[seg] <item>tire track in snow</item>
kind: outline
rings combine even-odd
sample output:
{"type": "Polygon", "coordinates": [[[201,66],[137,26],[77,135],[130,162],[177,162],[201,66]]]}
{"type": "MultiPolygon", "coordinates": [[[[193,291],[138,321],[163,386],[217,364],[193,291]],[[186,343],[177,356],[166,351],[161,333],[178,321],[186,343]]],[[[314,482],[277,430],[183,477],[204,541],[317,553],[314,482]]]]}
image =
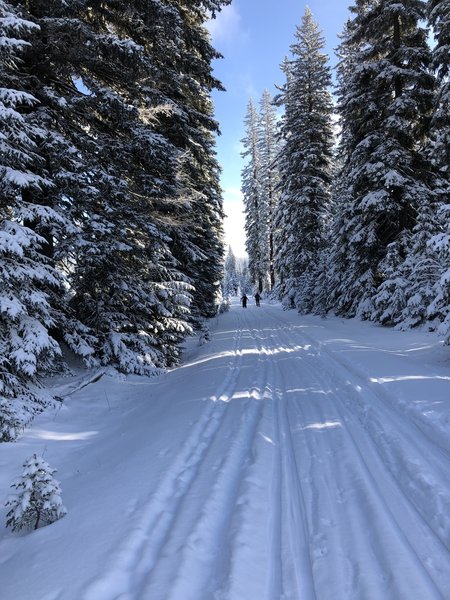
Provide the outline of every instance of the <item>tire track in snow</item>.
{"type": "Polygon", "coordinates": [[[447,460],[450,455],[450,439],[439,429],[434,429],[431,423],[424,420],[411,410],[407,410],[407,404],[400,404],[396,396],[392,393],[386,390],[375,380],[370,379],[368,375],[356,367],[347,360],[328,349],[325,344],[302,331],[302,335],[310,341],[316,348],[319,354],[324,353],[330,360],[340,371],[350,375],[357,380],[369,391],[379,399],[387,408],[395,413],[399,419],[403,421],[405,416],[428,442],[437,448],[447,460]]]}
{"type": "Polygon", "coordinates": [[[369,377],[340,357],[326,348],[326,345],[303,332],[301,333],[314,344],[318,355],[325,354],[330,361],[335,365],[338,372],[350,375],[355,379],[371,394],[376,397],[379,402],[384,405],[386,409],[394,413],[398,423],[403,423],[405,416],[411,424],[416,436],[418,435],[426,440],[431,445],[435,447],[444,460],[448,460],[450,456],[450,441],[447,437],[444,441],[440,430],[431,430],[429,424],[419,419],[414,413],[405,410],[400,407],[395,396],[382,388],[377,382],[371,380],[369,377]]]}
{"type": "MultiPolygon", "coordinates": [[[[327,415],[323,413],[320,402],[305,413],[304,402],[294,399],[292,404],[303,423],[316,419],[318,423],[341,423],[340,427],[332,434],[318,431],[305,431],[304,436],[312,460],[311,471],[312,487],[316,488],[316,496],[311,504],[312,510],[312,535],[317,567],[314,572],[320,588],[326,590],[333,583],[333,594],[324,593],[324,597],[335,598],[337,582],[341,579],[341,594],[345,596],[387,599],[408,598],[414,597],[431,599],[440,597],[434,584],[419,557],[392,513],[391,504],[398,502],[398,495],[394,486],[394,493],[388,493],[390,484],[366,440],[360,439],[361,447],[355,440],[355,434],[361,426],[347,415],[343,415],[337,397],[329,394],[326,400],[327,415]],[[329,561],[325,559],[329,550],[328,542],[335,531],[322,535],[327,529],[320,522],[320,515],[331,516],[334,523],[345,524],[345,529],[331,545],[331,549],[346,548],[342,569],[352,583],[351,588],[335,567],[336,555],[329,561]],[[407,581],[395,577],[395,571],[410,573],[407,581]],[[324,481],[328,484],[328,493],[336,485],[334,498],[329,499],[324,481]],[[340,457],[332,462],[322,459],[326,455],[340,457]],[[329,566],[335,571],[332,577],[327,581],[329,566]],[[339,439],[341,446],[338,453],[337,443],[339,439]]],[[[310,368],[309,376],[323,387],[324,379],[320,377],[310,368]]]]}
{"type": "MultiPolygon", "coordinates": [[[[282,560],[281,556],[282,538],[282,462],[280,436],[280,428],[278,406],[278,399],[275,394],[272,400],[273,442],[274,446],[274,455],[271,488],[271,506],[270,535],[271,543],[270,562],[267,585],[266,600],[271,600],[274,598],[282,598],[282,560]]],[[[276,388],[276,375],[273,354],[271,358],[273,367],[274,377],[273,383],[274,391],[276,388]]],[[[274,340],[273,335],[270,339],[274,340]]]]}
{"type": "Polygon", "coordinates": [[[280,450],[282,457],[282,488],[284,493],[282,499],[283,504],[282,508],[286,510],[284,525],[287,530],[283,533],[289,540],[289,555],[284,557],[283,593],[286,599],[311,600],[316,598],[310,550],[310,534],[307,516],[305,497],[299,476],[299,469],[292,439],[290,423],[287,411],[285,393],[280,389],[277,400],[277,406],[279,410],[278,417],[280,429],[280,450]],[[290,587],[289,580],[295,581],[294,590],[290,587]]]}
{"type": "Polygon", "coordinates": [[[291,427],[288,412],[288,400],[286,383],[281,366],[283,362],[279,349],[290,354],[297,352],[304,351],[304,348],[293,343],[290,339],[287,344],[282,341],[282,332],[277,327],[278,346],[274,361],[275,372],[274,381],[276,390],[275,398],[276,421],[278,428],[278,439],[281,461],[281,510],[282,572],[282,600],[313,600],[317,599],[313,571],[313,565],[310,544],[310,525],[305,494],[300,477],[300,471],[293,441],[291,427]]]}
{"type": "MultiPolygon", "coordinates": [[[[442,453],[440,447],[435,445],[421,429],[417,427],[414,421],[406,420],[378,394],[358,377],[359,385],[349,380],[347,369],[327,353],[327,373],[334,375],[329,386],[338,386],[340,402],[345,404],[346,408],[358,417],[360,423],[373,441],[379,456],[394,478],[399,489],[438,538],[449,550],[450,530],[450,516],[449,461],[442,453]],[[334,370],[330,365],[336,365],[334,370]]],[[[316,360],[323,364],[323,359],[318,355],[316,360]]]]}
{"type": "MultiPolygon", "coordinates": [[[[298,356],[292,356],[291,362],[285,361],[279,361],[278,365],[279,377],[279,400],[284,406],[285,416],[285,426],[289,431],[290,444],[294,458],[297,454],[300,458],[300,464],[295,458],[295,465],[297,473],[295,477],[297,488],[301,491],[303,516],[306,524],[308,553],[308,557],[310,564],[312,585],[308,598],[316,597],[316,589],[318,598],[326,598],[328,592],[334,597],[350,598],[350,595],[340,595],[333,584],[327,588],[322,587],[320,577],[317,581],[316,562],[326,555],[328,550],[323,544],[322,528],[326,525],[333,529],[334,534],[333,547],[340,549],[345,545],[341,531],[331,525],[340,521],[338,516],[333,519],[333,504],[329,503],[325,508],[320,506],[321,494],[320,486],[316,482],[316,475],[322,471],[321,465],[316,463],[316,454],[324,455],[315,451],[302,435],[303,444],[300,452],[296,438],[294,443],[293,434],[297,433],[292,427],[289,417],[289,406],[295,401],[290,399],[291,390],[287,388],[286,381],[299,381],[304,391],[308,391],[308,383],[300,375],[298,367],[293,365],[292,360],[298,361],[301,355],[302,361],[308,351],[308,346],[304,344],[298,344],[298,340],[284,327],[279,327],[280,319],[270,313],[270,317],[276,326],[280,349],[290,353],[296,352],[298,356]],[[289,364],[288,377],[284,372],[284,364],[289,364]]],[[[350,574],[350,561],[338,554],[333,557],[333,561],[327,568],[338,575],[337,580],[350,574]]],[[[305,596],[291,589],[286,598],[292,598],[296,600],[302,600],[305,596]]],[[[329,450],[328,455],[333,456],[333,452],[329,450]]]]}
{"type": "Polygon", "coordinates": [[[89,585],[82,594],[83,600],[122,600],[129,597],[136,598],[133,591],[152,570],[176,516],[177,508],[181,500],[187,493],[214,438],[227,411],[228,403],[223,400],[232,396],[240,370],[243,355],[240,349],[243,330],[238,328],[234,339],[233,354],[226,376],[216,392],[207,400],[198,420],[172,463],[156,488],[152,489],[147,500],[136,508],[131,518],[131,532],[115,552],[105,573],[89,585]],[[114,581],[114,596],[111,596],[111,581],[114,581]]]}
{"type": "Polygon", "coordinates": [[[181,563],[172,588],[167,595],[167,600],[195,600],[208,597],[208,590],[213,593],[215,588],[220,586],[219,580],[224,576],[216,573],[216,563],[222,561],[224,556],[224,543],[232,517],[243,472],[249,459],[257,426],[262,413],[262,403],[254,399],[244,408],[240,427],[220,468],[218,476],[209,495],[206,499],[200,518],[191,532],[181,553],[181,563]]]}

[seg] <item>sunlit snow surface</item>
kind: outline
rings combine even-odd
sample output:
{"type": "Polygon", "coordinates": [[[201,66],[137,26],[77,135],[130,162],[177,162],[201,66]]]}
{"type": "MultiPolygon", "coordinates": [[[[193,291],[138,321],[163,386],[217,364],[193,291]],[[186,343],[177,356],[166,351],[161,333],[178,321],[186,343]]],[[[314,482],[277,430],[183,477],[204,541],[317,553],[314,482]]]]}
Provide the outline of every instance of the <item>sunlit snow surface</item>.
{"type": "Polygon", "coordinates": [[[155,379],[117,378],[108,375],[82,388],[82,381],[98,378],[80,371],[74,379],[53,382],[64,402],[56,411],[40,416],[18,442],[0,445],[0,497],[5,498],[26,457],[37,453],[56,469],[68,515],[56,523],[32,533],[18,535],[0,528],[0,599],[5,600],[425,600],[450,597],[450,349],[441,347],[432,333],[396,332],[362,322],[305,317],[268,304],[243,309],[235,303],[230,311],[212,322],[211,341],[202,346],[190,339],[183,366],[155,379]]]}

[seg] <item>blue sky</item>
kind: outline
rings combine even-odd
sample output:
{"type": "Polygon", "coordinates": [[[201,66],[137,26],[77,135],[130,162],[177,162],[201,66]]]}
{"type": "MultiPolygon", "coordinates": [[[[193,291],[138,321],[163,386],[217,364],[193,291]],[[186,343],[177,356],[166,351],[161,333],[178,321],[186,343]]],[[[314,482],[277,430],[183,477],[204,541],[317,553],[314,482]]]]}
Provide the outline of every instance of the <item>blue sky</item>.
{"type": "Polygon", "coordinates": [[[283,83],[283,76],[279,67],[294,40],[295,27],[300,24],[306,5],[310,7],[322,30],[327,43],[326,50],[330,56],[331,65],[335,63],[333,49],[338,45],[338,37],[349,14],[348,7],[350,0],[311,0],[307,2],[296,0],[233,0],[232,4],[224,9],[209,25],[214,45],[225,57],[214,64],[215,74],[228,91],[214,93],[215,115],[219,122],[222,134],[217,141],[218,159],[222,168],[221,184],[224,191],[224,208],[228,217],[225,221],[226,241],[232,245],[234,253],[238,256],[245,256],[240,174],[243,167],[243,161],[240,155],[242,149],[240,141],[244,135],[243,122],[250,96],[258,103],[265,88],[273,95],[277,92],[274,85],[283,83]]]}

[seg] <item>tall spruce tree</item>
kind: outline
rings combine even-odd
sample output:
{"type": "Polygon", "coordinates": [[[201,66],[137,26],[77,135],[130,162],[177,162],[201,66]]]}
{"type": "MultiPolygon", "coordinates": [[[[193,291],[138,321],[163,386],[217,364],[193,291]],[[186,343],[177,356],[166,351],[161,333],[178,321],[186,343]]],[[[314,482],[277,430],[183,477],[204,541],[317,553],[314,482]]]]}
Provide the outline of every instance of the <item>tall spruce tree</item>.
{"type": "Polygon", "coordinates": [[[244,146],[243,157],[248,159],[242,173],[242,189],[244,197],[245,213],[245,226],[247,238],[246,246],[249,257],[249,273],[254,286],[259,292],[272,290],[275,282],[274,253],[275,223],[274,219],[278,202],[279,175],[276,160],[279,144],[276,110],[270,93],[265,90],[260,101],[260,108],[259,112],[252,99],[249,103],[245,120],[246,136],[242,141],[244,146]]]}
{"type": "Polygon", "coordinates": [[[223,295],[226,299],[230,296],[237,296],[239,289],[239,282],[237,269],[236,258],[230,245],[229,247],[225,259],[224,275],[223,284],[223,295]]]}
{"type": "Polygon", "coordinates": [[[244,148],[242,156],[248,160],[242,172],[242,189],[244,201],[245,214],[246,247],[249,258],[248,267],[252,282],[259,292],[263,292],[267,265],[263,259],[262,253],[264,246],[262,242],[266,230],[265,223],[265,212],[263,204],[262,187],[262,175],[259,121],[259,114],[253,100],[250,98],[244,123],[246,134],[242,141],[244,148]]]}
{"type": "Polygon", "coordinates": [[[53,182],[42,171],[46,161],[40,152],[40,145],[47,134],[44,127],[38,128],[30,122],[27,115],[38,103],[37,99],[23,88],[21,77],[23,55],[31,45],[30,40],[39,27],[29,20],[15,7],[2,1],[0,5],[0,73],[2,84],[0,91],[0,118],[2,125],[0,142],[0,441],[12,440],[49,399],[39,388],[37,377],[59,353],[59,347],[50,333],[55,321],[49,300],[51,289],[61,289],[62,281],[45,252],[47,240],[30,225],[38,219],[47,228],[59,221],[58,215],[50,208],[32,200],[34,194],[38,195],[52,189],[53,182]]]}
{"type": "Polygon", "coordinates": [[[440,264],[439,278],[433,289],[433,299],[428,310],[429,316],[435,317],[440,323],[439,330],[444,336],[446,343],[450,345],[450,7],[447,1],[441,0],[429,0],[427,6],[428,18],[433,29],[436,43],[433,49],[433,67],[437,76],[439,87],[435,102],[431,127],[431,139],[429,150],[433,164],[437,171],[438,180],[436,186],[441,199],[438,214],[441,230],[432,238],[430,245],[438,255],[440,264]]]}
{"type": "Polygon", "coordinates": [[[428,0],[427,7],[427,13],[430,25],[432,26],[435,39],[435,43],[432,53],[432,65],[436,73],[439,85],[438,93],[436,97],[431,128],[433,142],[432,147],[433,159],[445,180],[450,181],[450,7],[445,0],[428,0]]]}
{"type": "Polygon", "coordinates": [[[341,177],[345,177],[348,190],[339,210],[348,218],[337,217],[340,224],[331,260],[338,254],[340,283],[336,283],[337,307],[340,313],[349,316],[357,314],[365,318],[377,318],[390,323],[383,315],[393,296],[397,296],[395,274],[388,277],[387,272],[394,264],[403,265],[405,248],[410,248],[417,231],[412,231],[426,221],[419,214],[425,215],[434,202],[429,164],[422,149],[427,132],[433,99],[434,78],[429,71],[430,55],[426,40],[428,32],[419,25],[424,18],[424,1],[406,0],[401,3],[390,0],[376,1],[360,0],[351,9],[354,16],[341,47],[347,58],[347,76],[339,80],[339,96],[346,155],[341,177]],[[373,305],[381,284],[384,288],[373,305]]]}
{"type": "MultiPolygon", "coordinates": [[[[72,293],[69,307],[88,329],[95,352],[94,360],[107,364],[114,362],[122,370],[139,372],[172,363],[178,357],[178,343],[189,330],[191,290],[196,289],[197,313],[213,315],[221,277],[222,259],[221,228],[221,204],[217,165],[213,151],[214,124],[209,93],[216,82],[211,76],[211,60],[216,56],[202,27],[207,8],[205,3],[131,2],[125,12],[115,1],[91,5],[81,0],[70,5],[56,1],[42,5],[38,2],[29,3],[36,19],[41,18],[45,34],[39,56],[49,55],[48,67],[31,63],[30,70],[41,70],[42,90],[52,89],[52,97],[45,99],[59,118],[60,127],[76,146],[86,178],[70,206],[82,233],[68,245],[74,266],[69,270],[72,293]],[[50,82],[57,80],[58,95],[50,82]],[[66,110],[66,119],[62,117],[61,103],[66,110]]],[[[216,10],[222,3],[207,3],[210,10],[216,10]]]]}
{"type": "MultiPolygon", "coordinates": [[[[57,132],[43,150],[52,173],[53,192],[45,201],[62,212],[70,213],[80,232],[66,240],[57,235],[51,255],[57,261],[68,264],[68,283],[71,293],[68,308],[87,330],[92,346],[81,351],[93,361],[115,365],[124,371],[145,372],[172,362],[177,355],[176,342],[181,339],[180,332],[190,330],[183,322],[186,301],[179,288],[186,285],[181,275],[174,273],[175,262],[168,247],[168,236],[157,223],[161,199],[174,200],[167,191],[173,189],[176,169],[172,153],[152,126],[151,119],[159,110],[149,94],[148,80],[156,79],[145,45],[145,35],[151,36],[146,20],[155,15],[147,5],[148,13],[137,3],[124,12],[114,3],[90,4],[80,0],[69,5],[55,0],[44,4],[38,1],[28,3],[29,12],[41,27],[41,34],[36,41],[36,52],[28,56],[26,63],[30,83],[43,108],[35,116],[36,124],[51,120],[57,132]]],[[[67,341],[72,342],[78,338],[71,335],[67,341]]]]}
{"type": "Polygon", "coordinates": [[[261,182],[260,188],[261,204],[261,222],[260,239],[261,264],[265,274],[266,287],[270,292],[275,284],[275,268],[274,264],[275,256],[275,218],[279,197],[279,173],[276,159],[279,153],[279,140],[276,109],[271,94],[265,89],[260,102],[259,137],[260,174],[261,182]]]}
{"type": "MultiPolygon", "coordinates": [[[[221,193],[219,182],[220,170],[215,153],[215,135],[218,131],[218,123],[214,120],[211,93],[213,89],[223,90],[222,84],[212,75],[212,61],[221,56],[212,46],[204,25],[209,15],[213,15],[232,0],[201,1],[178,0],[169,3],[178,13],[181,24],[173,31],[178,32],[173,59],[179,77],[167,91],[167,97],[175,109],[165,134],[184,155],[184,167],[182,173],[187,193],[187,206],[181,226],[171,231],[173,240],[172,249],[195,288],[193,303],[194,316],[213,316],[217,310],[223,271],[223,213],[221,193]]],[[[162,37],[161,48],[166,57],[166,42],[162,37]]]]}
{"type": "Polygon", "coordinates": [[[1,141],[5,157],[2,181],[1,266],[12,282],[0,306],[9,319],[2,319],[1,355],[2,407],[11,412],[2,399],[23,397],[26,413],[36,372],[60,352],[56,340],[65,341],[90,364],[112,364],[125,372],[148,373],[177,361],[180,341],[192,329],[192,293],[195,288],[196,314],[213,314],[222,273],[221,202],[213,135],[218,127],[212,117],[211,88],[221,86],[211,75],[211,62],[216,56],[202,23],[229,1],[178,2],[132,1],[124,11],[121,3],[53,0],[32,0],[1,3],[2,51],[2,72],[11,87],[2,89],[1,110],[9,124],[1,141]],[[17,37],[20,31],[30,37],[31,44],[17,37]],[[26,21],[18,16],[26,3],[26,21]],[[21,53],[20,70],[14,68],[21,53]]]}
{"type": "Polygon", "coordinates": [[[286,70],[288,74],[287,81],[277,101],[285,105],[285,113],[281,128],[281,133],[284,143],[279,159],[280,185],[281,192],[277,218],[276,269],[282,275],[278,286],[278,294],[284,303],[305,312],[312,310],[314,303],[314,284],[319,257],[323,246],[323,221],[330,198],[333,136],[331,117],[332,113],[332,101],[330,92],[331,76],[327,57],[323,52],[325,43],[311,12],[307,7],[301,23],[295,32],[296,41],[291,47],[292,57],[286,70]]]}

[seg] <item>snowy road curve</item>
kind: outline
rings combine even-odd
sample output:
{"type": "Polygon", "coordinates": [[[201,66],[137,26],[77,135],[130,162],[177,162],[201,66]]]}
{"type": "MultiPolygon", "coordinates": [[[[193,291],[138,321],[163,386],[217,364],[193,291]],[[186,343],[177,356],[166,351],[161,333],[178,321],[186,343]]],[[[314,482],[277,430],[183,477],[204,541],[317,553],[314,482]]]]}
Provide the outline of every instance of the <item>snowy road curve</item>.
{"type": "MultiPolygon", "coordinates": [[[[366,363],[356,360],[357,344],[345,353],[345,340],[322,335],[328,324],[306,326],[299,315],[265,303],[260,308],[235,306],[221,318],[212,333],[212,340],[151,388],[158,405],[151,427],[130,429],[145,416],[135,408],[121,418],[125,433],[117,438],[121,456],[141,457],[140,465],[120,471],[127,489],[133,488],[132,479],[139,470],[141,481],[134,495],[116,491],[117,504],[124,503],[110,537],[92,549],[95,572],[89,569],[72,590],[39,596],[53,600],[310,600],[426,600],[450,598],[450,453],[442,421],[433,421],[428,410],[416,410],[402,396],[387,388],[370,371],[372,359],[375,372],[391,362],[386,350],[373,349],[366,363]],[[142,453],[151,464],[147,478],[142,453]]],[[[408,381],[414,381],[416,364],[404,353],[392,353],[392,361],[409,367],[408,381]]],[[[450,388],[444,369],[435,376],[441,394],[450,388]]],[[[104,442],[89,447],[105,462],[107,453],[104,442]]],[[[419,402],[419,392],[410,399],[419,402]]],[[[369,348],[361,346],[359,356],[369,348]]]]}

